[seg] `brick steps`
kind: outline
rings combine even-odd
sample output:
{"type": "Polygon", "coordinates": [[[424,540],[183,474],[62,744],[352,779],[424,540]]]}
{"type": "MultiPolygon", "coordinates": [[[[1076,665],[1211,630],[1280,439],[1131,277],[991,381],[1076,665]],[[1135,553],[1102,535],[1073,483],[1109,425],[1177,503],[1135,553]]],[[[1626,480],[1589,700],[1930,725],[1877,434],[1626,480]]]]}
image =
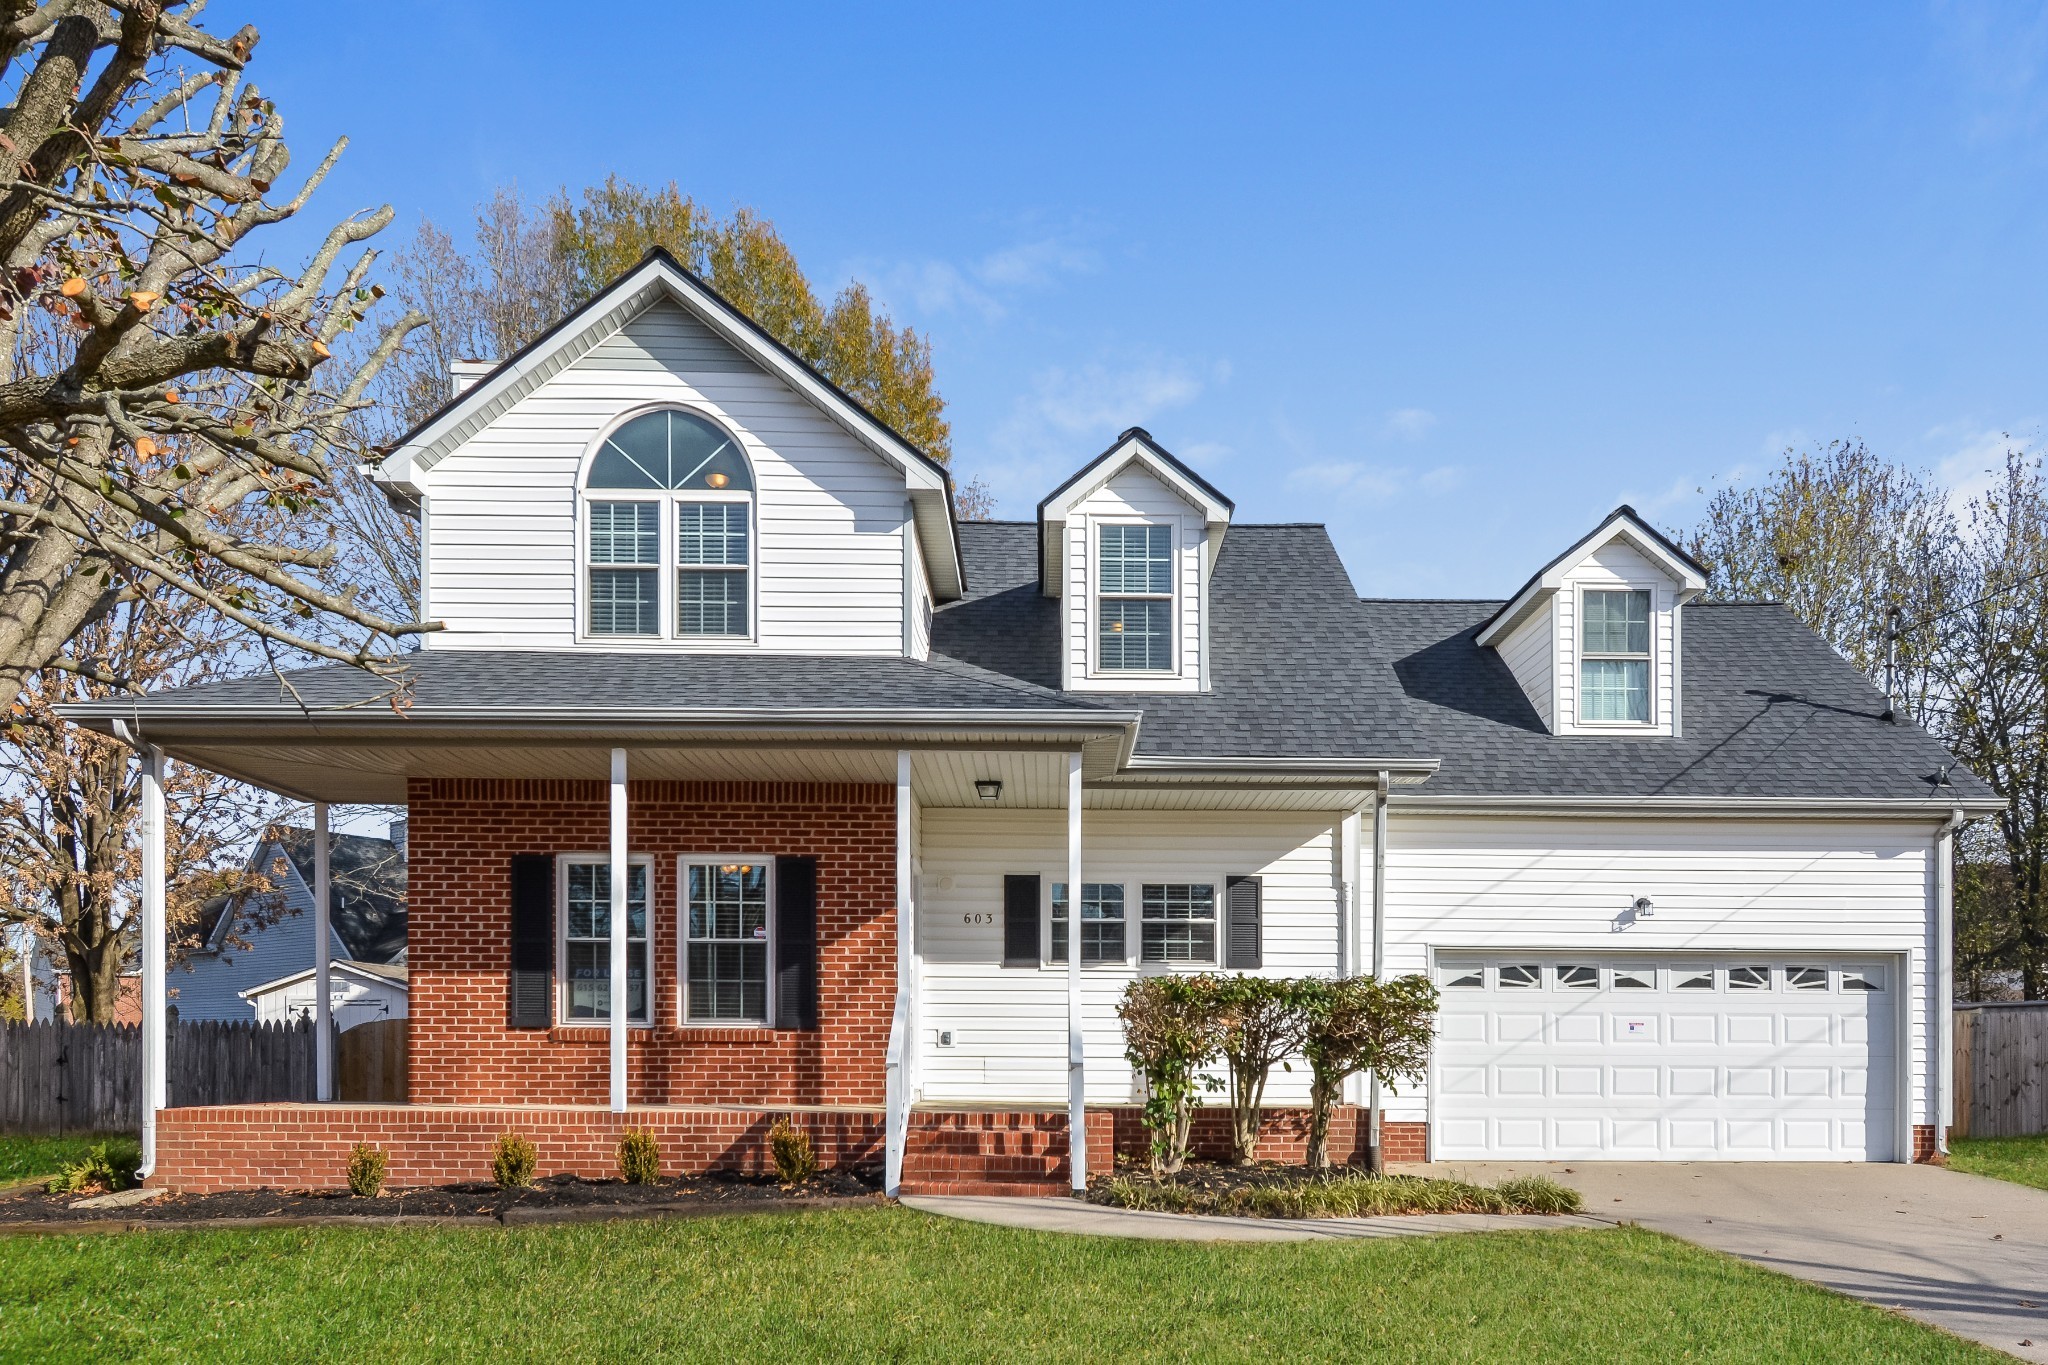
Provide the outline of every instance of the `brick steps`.
{"type": "Polygon", "coordinates": [[[1032,1197],[1058,1197],[1070,1193],[1066,1178],[1062,1176],[1051,1180],[1029,1182],[967,1181],[903,1181],[899,1192],[905,1195],[1032,1197]]]}
{"type": "Polygon", "coordinates": [[[1068,1145],[1065,1114],[1022,1111],[913,1111],[908,1120],[901,1187],[907,1193],[1037,1195],[1062,1193],[1068,1188],[1068,1145]]]}

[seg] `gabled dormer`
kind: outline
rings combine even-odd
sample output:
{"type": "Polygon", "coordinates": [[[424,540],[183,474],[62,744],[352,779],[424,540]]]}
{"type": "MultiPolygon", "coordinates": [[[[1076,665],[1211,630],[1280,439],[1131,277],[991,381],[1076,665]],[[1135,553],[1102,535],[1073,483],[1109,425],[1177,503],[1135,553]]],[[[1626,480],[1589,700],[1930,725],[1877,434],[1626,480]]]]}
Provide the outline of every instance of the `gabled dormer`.
{"type": "Polygon", "coordinates": [[[1041,592],[1062,601],[1062,685],[1075,691],[1192,692],[1208,689],[1208,592],[1211,573],[1233,511],[1232,502],[1138,428],[1132,428],[1039,504],[1041,592]]]}
{"type": "Polygon", "coordinates": [[[1706,572],[1698,562],[1639,518],[1632,508],[1622,505],[1589,534],[1544,567],[1478,631],[1478,644],[1497,650],[1551,733],[1562,735],[1671,735],[1679,733],[1682,704],[1682,608],[1705,589],[1706,572]]]}

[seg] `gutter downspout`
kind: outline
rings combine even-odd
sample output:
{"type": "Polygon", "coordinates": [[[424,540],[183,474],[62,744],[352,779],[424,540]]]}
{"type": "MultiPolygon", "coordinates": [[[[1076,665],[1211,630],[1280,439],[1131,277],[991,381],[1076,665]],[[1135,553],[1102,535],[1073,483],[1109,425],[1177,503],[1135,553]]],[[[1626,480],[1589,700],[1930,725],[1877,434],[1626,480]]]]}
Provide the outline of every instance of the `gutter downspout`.
{"type": "Polygon", "coordinates": [[[1936,1084],[1934,1136],[1934,1150],[1940,1157],[1948,1156],[1948,1132],[1953,1119],[1954,1097],[1954,963],[1953,941],[1954,837],[1967,818],[1958,807],[1940,828],[1936,840],[1936,991],[1935,1012],[1936,1084]]]}
{"type": "MultiPolygon", "coordinates": [[[[1386,889],[1386,846],[1390,774],[1383,769],[1377,775],[1373,806],[1372,929],[1370,975],[1376,981],[1381,980],[1384,968],[1386,889]]],[[[1369,1074],[1368,1106],[1367,1171],[1378,1176],[1383,1170],[1381,1090],[1376,1071],[1369,1074]]]]}

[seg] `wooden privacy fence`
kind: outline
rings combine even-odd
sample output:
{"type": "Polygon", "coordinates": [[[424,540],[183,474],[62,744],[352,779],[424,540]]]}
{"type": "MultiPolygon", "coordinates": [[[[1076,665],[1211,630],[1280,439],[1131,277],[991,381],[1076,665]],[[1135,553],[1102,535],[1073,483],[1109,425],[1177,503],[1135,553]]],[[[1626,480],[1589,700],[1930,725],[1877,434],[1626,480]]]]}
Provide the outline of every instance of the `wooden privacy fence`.
{"type": "Polygon", "coordinates": [[[408,1021],[403,1018],[377,1020],[356,1025],[338,1036],[336,1097],[341,1101],[403,1103],[408,1100],[408,1021]]]}
{"type": "Polygon", "coordinates": [[[1954,1015],[1954,1108],[1951,1135],[1957,1137],[2021,1136],[2048,1133],[2048,1002],[1978,1003],[1956,1007],[1954,1015]]]}
{"type": "MultiPolygon", "coordinates": [[[[141,1047],[139,1027],[57,1023],[0,1023],[0,1131],[43,1132],[129,1130],[139,1125],[141,1100],[141,1047]]],[[[314,1037],[310,1023],[173,1022],[166,1041],[170,1106],[312,1100],[314,1096],[314,1037]]]]}

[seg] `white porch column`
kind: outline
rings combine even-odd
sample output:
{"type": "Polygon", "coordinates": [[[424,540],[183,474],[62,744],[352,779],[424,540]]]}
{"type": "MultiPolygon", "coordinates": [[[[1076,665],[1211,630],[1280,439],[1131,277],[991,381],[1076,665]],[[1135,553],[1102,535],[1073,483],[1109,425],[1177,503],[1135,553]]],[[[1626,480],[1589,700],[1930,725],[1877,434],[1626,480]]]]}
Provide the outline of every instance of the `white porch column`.
{"type": "Polygon", "coordinates": [[[315,957],[314,968],[315,1004],[315,1099],[321,1103],[334,1100],[334,1070],[330,968],[331,911],[330,898],[330,860],[331,848],[329,806],[325,801],[313,804],[314,839],[313,860],[313,884],[315,957]]]}
{"type": "MultiPolygon", "coordinates": [[[[1934,995],[1930,1011],[1933,1016],[1933,1059],[1936,1078],[1933,1121],[1935,1153],[1945,1156],[1948,1152],[1948,1131],[1954,1116],[1954,974],[1953,918],[1955,834],[1964,823],[1964,811],[1957,809],[1939,830],[1935,843],[1935,930],[1934,995]]],[[[1910,1124],[1900,1159],[1910,1163],[1913,1159],[1910,1124]]]]}
{"type": "Polygon", "coordinates": [[[611,751],[609,879],[610,883],[610,1107],[613,1113],[623,1113],[627,1106],[628,955],[628,887],[629,869],[626,749],[616,748],[611,751]]]}
{"type": "Polygon", "coordinates": [[[885,1059],[885,1192],[894,1197],[900,1188],[907,1139],[917,1038],[916,1013],[915,912],[912,893],[913,841],[912,756],[907,749],[896,754],[895,839],[896,990],[885,1059]]]}
{"type": "Polygon", "coordinates": [[[160,750],[146,746],[140,751],[141,773],[142,853],[140,904],[141,914],[142,1103],[140,1175],[149,1176],[156,1167],[157,1113],[167,1106],[166,899],[165,811],[163,788],[164,758],[160,750]]]}
{"type": "MultiPolygon", "coordinates": [[[[1386,846],[1390,775],[1383,771],[1378,774],[1373,811],[1373,862],[1372,866],[1370,974],[1376,981],[1384,975],[1386,894],[1386,846]]],[[[1383,1168],[1381,1089],[1379,1078],[1375,1071],[1368,1078],[1368,1113],[1367,1170],[1377,1175],[1383,1168]]]]}
{"type": "Polygon", "coordinates": [[[1068,918],[1067,1002],[1069,1045],[1069,1122],[1071,1185],[1075,1192],[1086,1192],[1086,1168],[1085,1081],[1081,957],[1082,932],[1080,919],[1084,895],[1082,885],[1082,753],[1069,754],[1067,793],[1067,896],[1068,918]]]}

